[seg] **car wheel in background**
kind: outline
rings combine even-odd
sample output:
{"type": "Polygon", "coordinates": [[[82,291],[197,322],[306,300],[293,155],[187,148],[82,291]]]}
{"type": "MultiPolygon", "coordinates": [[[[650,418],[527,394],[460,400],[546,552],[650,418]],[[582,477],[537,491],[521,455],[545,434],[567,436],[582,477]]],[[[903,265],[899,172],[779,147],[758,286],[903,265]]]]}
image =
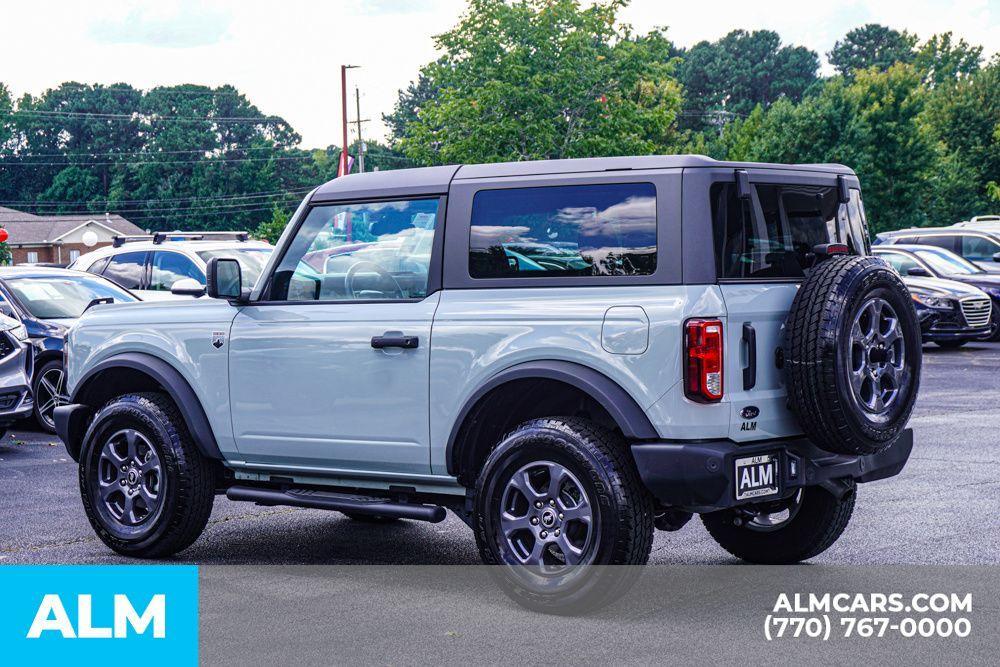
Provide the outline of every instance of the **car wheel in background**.
{"type": "Polygon", "coordinates": [[[626,445],[617,435],[586,420],[574,418],[546,418],[526,422],[504,437],[487,459],[477,481],[473,523],[481,558],[505,592],[517,603],[535,611],[560,614],[575,614],[605,606],[629,590],[648,559],[652,544],[654,515],[651,496],[643,487],[626,445]]]}
{"type": "Polygon", "coordinates": [[[850,520],[855,504],[855,485],[851,483],[842,497],[838,498],[822,487],[816,486],[804,488],[791,498],[780,501],[739,507],[702,515],[702,521],[714,540],[732,555],[752,563],[765,564],[790,564],[811,558],[825,551],[840,537],[850,520]]]}
{"type": "Polygon", "coordinates": [[[168,556],[188,547],[202,533],[212,511],[215,486],[215,468],[196,448],[177,409],[168,397],[155,393],[135,393],[115,398],[98,411],[84,438],[80,457],[79,480],[85,513],[99,538],[112,549],[124,555],[148,558],[168,556]]]}
{"type": "Polygon", "coordinates": [[[66,392],[65,373],[61,362],[57,360],[50,360],[37,369],[32,384],[32,391],[34,399],[34,417],[39,426],[48,433],[55,433],[55,425],[53,419],[53,412],[54,408],[67,403],[69,398],[66,392]]]}

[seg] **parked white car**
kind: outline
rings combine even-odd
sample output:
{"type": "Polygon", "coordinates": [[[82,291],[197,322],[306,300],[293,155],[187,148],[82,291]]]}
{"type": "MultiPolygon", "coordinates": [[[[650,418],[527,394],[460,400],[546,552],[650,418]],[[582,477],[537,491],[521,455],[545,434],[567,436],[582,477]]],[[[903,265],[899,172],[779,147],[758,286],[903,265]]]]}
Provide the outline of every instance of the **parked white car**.
{"type": "Polygon", "coordinates": [[[264,242],[249,240],[247,232],[164,232],[142,236],[116,236],[112,245],[81,256],[68,267],[102,276],[135,293],[144,300],[156,300],[197,297],[204,293],[206,269],[209,260],[216,257],[238,260],[245,285],[253,285],[265,266],[274,247],[264,242]]]}

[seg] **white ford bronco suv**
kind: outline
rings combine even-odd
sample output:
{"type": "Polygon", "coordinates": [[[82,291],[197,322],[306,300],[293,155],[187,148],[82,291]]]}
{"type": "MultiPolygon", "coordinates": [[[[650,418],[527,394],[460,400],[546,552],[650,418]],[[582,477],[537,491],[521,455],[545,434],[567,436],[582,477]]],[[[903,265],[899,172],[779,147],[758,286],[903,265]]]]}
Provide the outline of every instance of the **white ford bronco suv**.
{"type": "Polygon", "coordinates": [[[344,176],[315,189],[300,206],[255,285],[246,284],[237,261],[218,257],[208,264],[206,300],[92,307],[71,331],[66,344],[70,404],[56,409],[57,430],[79,467],[83,506],[98,536],[116,552],[141,557],[167,556],[190,545],[205,527],[216,494],[261,504],[330,509],[356,519],[441,521],[449,509],[472,527],[484,562],[503,566],[509,592],[523,604],[558,611],[588,600],[604,603],[625,590],[617,576],[577,576],[577,565],[644,564],[656,529],[678,530],[696,513],[722,548],[752,563],[790,563],[819,555],[842,534],[855,505],[856,485],[899,474],[913,447],[907,423],[918,391],[921,359],[920,330],[910,296],[897,273],[872,255],[857,177],[846,166],[725,163],[698,156],[649,156],[435,167],[344,176]]]}

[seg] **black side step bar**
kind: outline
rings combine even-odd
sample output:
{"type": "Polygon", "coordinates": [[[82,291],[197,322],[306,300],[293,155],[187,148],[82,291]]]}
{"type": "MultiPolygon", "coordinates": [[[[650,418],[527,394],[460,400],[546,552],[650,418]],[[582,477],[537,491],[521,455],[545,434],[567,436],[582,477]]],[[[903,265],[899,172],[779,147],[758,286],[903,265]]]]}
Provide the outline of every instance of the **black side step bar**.
{"type": "Polygon", "coordinates": [[[367,497],[304,489],[279,490],[244,486],[233,486],[227,490],[226,495],[229,499],[237,501],[249,501],[268,506],[278,505],[329,510],[386,517],[402,518],[437,523],[446,519],[446,509],[440,506],[401,503],[367,497]]]}

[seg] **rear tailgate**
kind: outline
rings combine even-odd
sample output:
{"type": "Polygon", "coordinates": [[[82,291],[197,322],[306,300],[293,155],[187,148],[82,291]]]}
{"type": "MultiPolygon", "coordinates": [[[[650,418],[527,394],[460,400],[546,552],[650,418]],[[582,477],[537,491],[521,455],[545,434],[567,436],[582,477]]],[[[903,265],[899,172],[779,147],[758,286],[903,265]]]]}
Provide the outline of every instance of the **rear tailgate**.
{"type": "Polygon", "coordinates": [[[798,287],[797,283],[759,283],[755,284],[726,284],[720,285],[727,308],[725,386],[726,395],[731,404],[730,438],[737,441],[746,441],[797,435],[802,432],[786,404],[786,394],[782,371],[777,367],[776,358],[782,342],[782,327],[798,287]]]}

